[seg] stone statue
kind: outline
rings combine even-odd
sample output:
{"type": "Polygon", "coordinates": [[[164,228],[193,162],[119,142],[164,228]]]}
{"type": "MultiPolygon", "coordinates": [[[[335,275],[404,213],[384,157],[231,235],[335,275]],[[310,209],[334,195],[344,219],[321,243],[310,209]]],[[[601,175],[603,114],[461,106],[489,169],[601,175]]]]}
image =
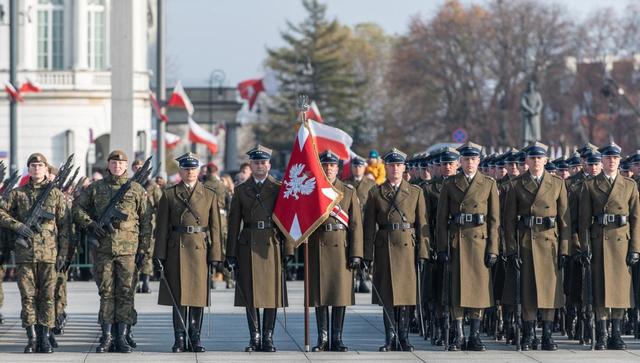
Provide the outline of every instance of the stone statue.
{"type": "Polygon", "coordinates": [[[529,80],[527,84],[527,89],[521,96],[520,106],[523,122],[523,145],[527,145],[541,139],[541,134],[540,115],[543,105],[542,99],[540,94],[536,89],[536,85],[534,80],[529,80]]]}

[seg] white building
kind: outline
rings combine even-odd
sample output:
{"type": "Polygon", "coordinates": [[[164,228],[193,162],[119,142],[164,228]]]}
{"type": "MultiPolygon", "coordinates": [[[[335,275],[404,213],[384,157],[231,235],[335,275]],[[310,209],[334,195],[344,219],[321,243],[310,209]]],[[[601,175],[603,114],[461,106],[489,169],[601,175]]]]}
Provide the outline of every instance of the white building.
{"type": "MultiPolygon", "coordinates": [[[[43,152],[55,166],[60,163],[71,153],[76,153],[76,164],[81,166],[86,173],[95,159],[95,167],[104,167],[109,150],[109,135],[111,131],[111,83],[110,60],[111,56],[110,33],[113,20],[110,15],[113,2],[122,0],[18,0],[19,8],[18,37],[18,83],[23,83],[28,77],[42,86],[44,92],[24,95],[25,101],[18,104],[18,160],[21,166],[31,152],[43,152]]],[[[155,40],[155,1],[141,0],[132,0],[134,55],[133,59],[134,79],[134,130],[137,136],[136,154],[148,155],[150,151],[151,112],[148,93],[150,77],[148,54],[155,40]]],[[[0,0],[0,84],[4,85],[9,77],[9,0],[0,0]]],[[[8,165],[9,137],[9,101],[3,95],[0,99],[0,160],[5,159],[8,165]]],[[[135,156],[129,155],[130,161],[135,156]]]]}

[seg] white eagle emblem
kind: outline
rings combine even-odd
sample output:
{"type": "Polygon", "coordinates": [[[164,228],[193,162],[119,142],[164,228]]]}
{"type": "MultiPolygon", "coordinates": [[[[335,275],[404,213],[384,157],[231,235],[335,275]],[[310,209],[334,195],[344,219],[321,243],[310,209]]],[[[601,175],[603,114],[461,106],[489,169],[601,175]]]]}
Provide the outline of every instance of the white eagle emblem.
{"type": "Polygon", "coordinates": [[[289,172],[289,180],[284,181],[286,188],[284,195],[285,198],[294,197],[297,201],[299,198],[298,194],[304,195],[308,195],[312,193],[315,188],[316,184],[315,177],[309,178],[306,174],[302,174],[306,165],[300,163],[292,166],[289,172]]]}

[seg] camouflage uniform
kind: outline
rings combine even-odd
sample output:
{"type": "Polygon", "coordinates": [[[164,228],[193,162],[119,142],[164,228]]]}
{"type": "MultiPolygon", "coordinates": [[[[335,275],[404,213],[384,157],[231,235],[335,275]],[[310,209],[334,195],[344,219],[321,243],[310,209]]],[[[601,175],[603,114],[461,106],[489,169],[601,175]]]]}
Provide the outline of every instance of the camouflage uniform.
{"type": "MultiPolygon", "coordinates": [[[[155,236],[156,221],[159,202],[162,196],[162,190],[158,184],[151,180],[150,180],[144,185],[147,195],[147,204],[149,212],[151,221],[151,235],[155,236]]],[[[153,266],[152,259],[148,258],[145,263],[143,268],[140,272],[147,275],[153,275],[153,266]]],[[[149,256],[153,256],[154,243],[150,243],[149,250],[149,256]]]]}
{"type": "MultiPolygon", "coordinates": [[[[210,189],[213,190],[217,198],[220,215],[220,223],[222,232],[221,241],[223,248],[223,259],[226,249],[226,241],[228,230],[228,214],[230,202],[230,198],[228,196],[228,190],[222,181],[213,176],[208,176],[205,180],[203,184],[210,189]]],[[[228,289],[233,287],[233,279],[231,272],[221,266],[216,269],[216,272],[222,272],[228,289]]],[[[215,278],[215,274],[212,274],[211,278],[215,278]]],[[[213,280],[209,283],[213,284],[213,280]]]]}

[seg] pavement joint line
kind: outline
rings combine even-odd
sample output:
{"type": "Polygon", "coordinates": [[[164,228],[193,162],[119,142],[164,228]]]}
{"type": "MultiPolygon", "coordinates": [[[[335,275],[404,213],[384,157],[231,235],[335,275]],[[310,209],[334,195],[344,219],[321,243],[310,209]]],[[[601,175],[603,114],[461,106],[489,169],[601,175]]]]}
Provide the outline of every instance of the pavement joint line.
{"type": "Polygon", "coordinates": [[[277,320],[280,325],[283,329],[284,331],[295,344],[302,353],[304,354],[307,361],[311,361],[311,360],[307,354],[298,342],[288,330],[289,329],[285,329],[283,322],[281,318],[277,318],[277,320]]]}

